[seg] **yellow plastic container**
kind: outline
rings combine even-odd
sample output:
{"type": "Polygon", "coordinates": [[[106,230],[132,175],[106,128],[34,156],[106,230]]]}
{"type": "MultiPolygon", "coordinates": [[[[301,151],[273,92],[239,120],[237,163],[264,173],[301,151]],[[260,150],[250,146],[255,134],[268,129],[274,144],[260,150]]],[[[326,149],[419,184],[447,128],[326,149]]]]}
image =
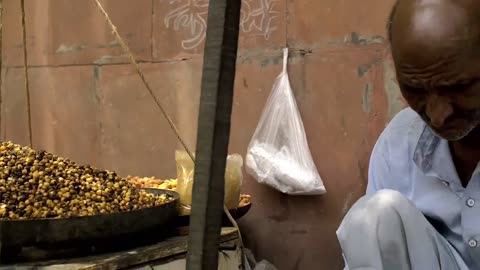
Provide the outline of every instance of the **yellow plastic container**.
{"type": "MultiPolygon", "coordinates": [[[[194,179],[194,163],[185,151],[176,151],[175,157],[176,161],[177,177],[177,191],[180,196],[180,203],[183,207],[181,212],[185,215],[190,213],[184,209],[189,209],[192,202],[192,191],[194,179]]],[[[238,208],[240,197],[240,189],[243,179],[242,166],[243,168],[243,158],[237,154],[232,154],[227,157],[227,161],[225,173],[225,192],[224,203],[229,210],[238,208]]]]}

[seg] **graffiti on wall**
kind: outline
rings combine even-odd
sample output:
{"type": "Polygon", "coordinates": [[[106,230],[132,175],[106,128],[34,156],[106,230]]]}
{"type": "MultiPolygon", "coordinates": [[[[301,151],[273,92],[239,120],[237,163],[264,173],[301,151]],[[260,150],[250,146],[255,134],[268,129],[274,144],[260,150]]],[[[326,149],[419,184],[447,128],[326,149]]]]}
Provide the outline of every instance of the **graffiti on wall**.
{"type": "Polygon", "coordinates": [[[255,35],[259,35],[263,36],[267,40],[269,40],[273,32],[278,29],[277,21],[280,15],[280,11],[278,11],[277,6],[280,0],[242,0],[242,10],[240,26],[242,31],[245,33],[255,35]]]}
{"type": "MultiPolygon", "coordinates": [[[[201,45],[205,39],[206,34],[208,7],[208,0],[170,0],[169,5],[171,9],[164,17],[164,23],[167,28],[177,32],[181,31],[188,36],[181,41],[182,48],[188,50],[194,49],[201,45]]],[[[240,26],[240,30],[247,35],[251,35],[262,36],[265,40],[269,40],[273,32],[278,29],[277,20],[280,16],[280,12],[277,6],[281,0],[242,0],[242,8],[240,26]]]]}

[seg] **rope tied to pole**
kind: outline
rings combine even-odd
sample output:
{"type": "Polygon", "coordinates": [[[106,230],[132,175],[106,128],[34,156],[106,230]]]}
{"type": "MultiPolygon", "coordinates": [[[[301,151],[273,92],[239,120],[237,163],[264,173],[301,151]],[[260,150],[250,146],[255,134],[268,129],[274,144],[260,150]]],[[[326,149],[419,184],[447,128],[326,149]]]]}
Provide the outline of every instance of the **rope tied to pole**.
{"type": "Polygon", "coordinates": [[[31,98],[29,84],[28,60],[27,50],[26,31],[25,0],[21,0],[21,15],[22,31],[23,49],[24,67],[25,87],[27,103],[27,119],[28,125],[29,145],[32,149],[33,147],[32,131],[31,110],[31,98]]]}

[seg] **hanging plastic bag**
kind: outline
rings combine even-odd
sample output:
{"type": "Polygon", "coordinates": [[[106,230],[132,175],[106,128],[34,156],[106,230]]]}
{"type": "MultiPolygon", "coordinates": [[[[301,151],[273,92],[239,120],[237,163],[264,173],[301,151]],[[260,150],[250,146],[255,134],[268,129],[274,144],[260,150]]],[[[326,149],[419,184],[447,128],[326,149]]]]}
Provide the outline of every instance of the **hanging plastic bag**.
{"type": "MultiPolygon", "coordinates": [[[[180,215],[189,215],[192,201],[192,191],[194,179],[194,163],[186,151],[176,151],[175,155],[177,174],[177,189],[176,189],[180,196],[180,215]]],[[[229,156],[228,154],[225,172],[225,192],[224,203],[229,210],[236,209],[238,208],[240,200],[240,190],[243,179],[242,166],[243,168],[243,157],[237,154],[233,154],[229,156]]]]}
{"type": "Polygon", "coordinates": [[[286,194],[299,195],[311,195],[324,194],[326,191],[322,180],[313,161],[308,145],[304,128],[290,83],[287,71],[288,49],[283,49],[283,70],[276,80],[257,127],[248,147],[246,158],[246,171],[259,182],[270,186],[286,194]]]}

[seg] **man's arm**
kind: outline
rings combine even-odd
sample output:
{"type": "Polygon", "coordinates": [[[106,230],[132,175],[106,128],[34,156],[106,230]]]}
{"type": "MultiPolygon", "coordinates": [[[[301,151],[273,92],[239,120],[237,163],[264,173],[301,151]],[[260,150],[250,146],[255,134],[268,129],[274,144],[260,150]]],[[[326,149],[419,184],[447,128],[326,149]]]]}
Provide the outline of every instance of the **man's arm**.
{"type": "Polygon", "coordinates": [[[386,189],[385,181],[388,181],[390,176],[390,170],[387,158],[388,154],[387,143],[386,145],[383,134],[378,140],[372,152],[369,165],[368,174],[367,195],[370,195],[382,189],[386,189]]]}

